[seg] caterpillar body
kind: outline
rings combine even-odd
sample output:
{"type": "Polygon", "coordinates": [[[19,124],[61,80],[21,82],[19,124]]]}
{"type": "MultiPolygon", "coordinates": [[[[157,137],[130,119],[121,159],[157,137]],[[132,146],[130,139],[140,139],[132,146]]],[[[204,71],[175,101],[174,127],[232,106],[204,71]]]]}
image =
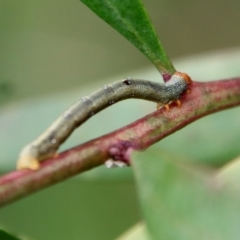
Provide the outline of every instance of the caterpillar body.
{"type": "Polygon", "coordinates": [[[41,135],[35,140],[23,148],[20,153],[17,165],[17,169],[29,168],[35,170],[39,168],[39,162],[55,155],[59,147],[69,136],[74,130],[92,116],[110,105],[123,100],[131,98],[143,99],[163,104],[169,104],[170,102],[179,100],[181,96],[188,88],[188,86],[191,82],[191,78],[185,73],[175,72],[171,78],[167,83],[158,83],[146,80],[132,79],[128,78],[114,83],[110,85],[106,85],[101,89],[86,97],[84,97],[69,108],[41,135]]]}

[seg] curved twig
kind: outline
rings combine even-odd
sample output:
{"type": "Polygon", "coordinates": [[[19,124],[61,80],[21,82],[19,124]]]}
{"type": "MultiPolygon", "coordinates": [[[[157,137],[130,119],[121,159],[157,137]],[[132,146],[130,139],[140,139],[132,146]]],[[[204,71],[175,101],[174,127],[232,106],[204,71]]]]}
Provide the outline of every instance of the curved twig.
{"type": "Polygon", "coordinates": [[[146,116],[143,118],[127,126],[101,137],[78,146],[62,153],[55,158],[49,159],[42,163],[38,171],[26,170],[15,171],[5,175],[0,178],[0,206],[22,197],[60,181],[103,164],[110,158],[118,158],[120,155],[128,161],[129,153],[133,150],[142,150],[190,123],[208,114],[228,108],[240,105],[240,77],[234,79],[203,83],[193,82],[191,86],[191,94],[184,94],[181,99],[183,104],[181,108],[171,105],[171,111],[167,111],[163,108],[146,116]]]}

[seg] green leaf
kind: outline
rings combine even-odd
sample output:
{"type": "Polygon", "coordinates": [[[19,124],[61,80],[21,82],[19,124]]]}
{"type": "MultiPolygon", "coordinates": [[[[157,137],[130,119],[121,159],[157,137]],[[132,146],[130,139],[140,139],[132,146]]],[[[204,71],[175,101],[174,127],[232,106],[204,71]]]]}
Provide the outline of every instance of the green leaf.
{"type": "Polygon", "coordinates": [[[147,14],[143,5],[140,0],[120,0],[80,0],[85,4],[94,12],[132,43],[153,63],[162,74],[173,74],[175,70],[170,60],[167,56],[162,47],[159,41],[155,31],[147,14]]]}
{"type": "Polygon", "coordinates": [[[239,191],[235,191],[230,185],[224,186],[224,180],[216,176],[217,171],[210,169],[201,167],[195,164],[193,165],[187,164],[178,157],[151,150],[141,154],[135,154],[133,164],[137,180],[141,203],[147,227],[153,239],[184,240],[216,239],[220,240],[229,239],[238,239],[240,234],[239,221],[240,223],[240,200],[239,191]]]}
{"type": "Polygon", "coordinates": [[[0,239],[3,240],[21,240],[18,238],[13,236],[2,230],[0,230],[0,239]]]}

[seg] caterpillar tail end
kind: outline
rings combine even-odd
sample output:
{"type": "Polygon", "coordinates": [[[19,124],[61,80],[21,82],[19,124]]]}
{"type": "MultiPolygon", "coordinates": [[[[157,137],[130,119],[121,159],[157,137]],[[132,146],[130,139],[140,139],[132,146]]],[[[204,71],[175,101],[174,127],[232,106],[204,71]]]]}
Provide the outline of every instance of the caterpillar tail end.
{"type": "Polygon", "coordinates": [[[40,165],[39,161],[35,158],[31,156],[23,156],[19,158],[17,162],[16,169],[19,170],[25,169],[38,170],[40,166],[40,165]]]}

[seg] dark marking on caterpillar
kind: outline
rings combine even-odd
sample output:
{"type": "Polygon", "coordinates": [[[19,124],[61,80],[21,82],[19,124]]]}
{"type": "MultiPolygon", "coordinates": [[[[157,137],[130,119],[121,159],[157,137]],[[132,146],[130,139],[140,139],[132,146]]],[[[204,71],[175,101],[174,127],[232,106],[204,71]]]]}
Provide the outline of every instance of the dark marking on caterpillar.
{"type": "Polygon", "coordinates": [[[131,83],[130,79],[125,79],[127,80],[123,80],[123,81],[126,85],[130,85],[131,83]]]}
{"type": "Polygon", "coordinates": [[[37,169],[39,168],[39,162],[55,155],[59,147],[69,136],[75,129],[95,114],[108,107],[108,106],[120,101],[131,98],[142,99],[163,104],[167,104],[173,101],[179,100],[182,94],[187,90],[190,83],[191,83],[191,79],[187,74],[176,72],[168,82],[164,83],[158,83],[146,80],[132,79],[126,79],[114,83],[110,85],[106,85],[101,89],[93,93],[86,97],[84,97],[79,101],[74,104],[68,109],[41,135],[31,143],[24,147],[19,156],[19,159],[17,163],[17,168],[20,169],[24,168],[37,169]]]}

